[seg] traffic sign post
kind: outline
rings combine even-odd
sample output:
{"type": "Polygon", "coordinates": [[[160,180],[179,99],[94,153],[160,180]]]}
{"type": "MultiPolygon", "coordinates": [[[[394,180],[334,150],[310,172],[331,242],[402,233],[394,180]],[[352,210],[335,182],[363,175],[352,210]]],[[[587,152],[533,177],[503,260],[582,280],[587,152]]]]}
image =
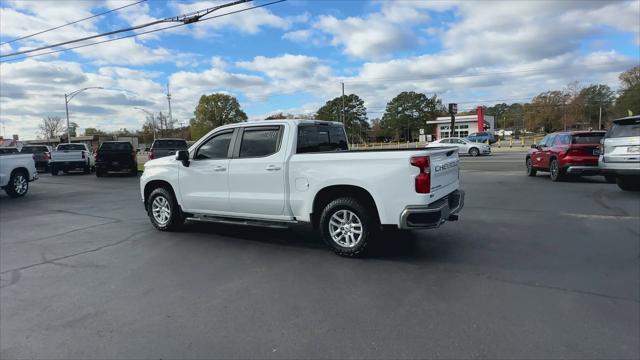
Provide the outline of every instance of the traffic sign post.
{"type": "Polygon", "coordinates": [[[449,137],[454,137],[455,125],[455,115],[457,112],[457,104],[455,103],[449,103],[448,105],[449,113],[451,117],[450,133],[449,137]]]}

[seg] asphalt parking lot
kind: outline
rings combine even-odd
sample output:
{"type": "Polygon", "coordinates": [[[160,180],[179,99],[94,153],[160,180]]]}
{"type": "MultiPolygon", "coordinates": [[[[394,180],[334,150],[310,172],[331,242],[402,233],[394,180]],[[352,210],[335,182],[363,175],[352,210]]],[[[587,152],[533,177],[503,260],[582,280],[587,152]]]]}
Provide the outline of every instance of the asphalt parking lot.
{"type": "Polygon", "coordinates": [[[348,259],[336,256],[305,226],[287,230],[248,228],[210,224],[189,224],[182,233],[161,233],[151,227],[140,201],[137,178],[125,177],[97,178],[93,175],[41,176],[24,199],[12,199],[0,194],[0,358],[490,358],[640,358],[640,194],[620,191],[615,184],[605,184],[601,177],[553,184],[543,173],[532,179],[524,175],[522,154],[507,153],[461,160],[461,181],[468,198],[460,220],[436,230],[386,233],[370,258],[348,259]]]}

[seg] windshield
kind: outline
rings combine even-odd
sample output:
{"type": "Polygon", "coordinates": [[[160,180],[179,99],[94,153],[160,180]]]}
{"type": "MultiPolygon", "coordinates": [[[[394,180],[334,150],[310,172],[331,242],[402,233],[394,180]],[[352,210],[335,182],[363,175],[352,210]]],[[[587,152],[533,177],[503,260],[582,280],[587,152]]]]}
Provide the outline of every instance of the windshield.
{"type": "Polygon", "coordinates": [[[60,144],[62,145],[58,145],[57,150],[71,150],[75,151],[80,150],[86,150],[86,148],[84,144],[60,144]]]}
{"type": "Polygon", "coordinates": [[[188,147],[186,141],[177,139],[178,140],[156,140],[153,144],[152,148],[155,149],[185,149],[188,147]]]}

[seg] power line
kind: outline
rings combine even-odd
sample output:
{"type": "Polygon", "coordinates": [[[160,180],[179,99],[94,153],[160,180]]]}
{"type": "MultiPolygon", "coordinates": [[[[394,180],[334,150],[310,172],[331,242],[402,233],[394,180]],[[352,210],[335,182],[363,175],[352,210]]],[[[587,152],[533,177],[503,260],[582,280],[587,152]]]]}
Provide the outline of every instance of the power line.
{"type": "MultiPolygon", "coordinates": [[[[5,63],[8,61],[14,61],[56,53],[63,52],[85,47],[101,44],[142,35],[179,27],[191,24],[192,23],[182,23],[179,24],[137,33],[100,41],[95,42],[62,49],[55,50],[47,52],[19,57],[0,61],[0,63],[5,63]]],[[[278,0],[267,3],[243,9],[237,10],[223,14],[202,18],[197,22],[202,22],[218,18],[259,8],[287,1],[288,0],[278,0]]]]}
{"type": "Polygon", "coordinates": [[[77,20],[58,26],[41,31],[28,35],[24,36],[8,41],[1,43],[0,44],[1,45],[7,44],[33,37],[38,35],[58,29],[71,25],[87,20],[107,14],[113,12],[129,7],[139,4],[148,0],[142,0],[123,6],[113,9],[81,19],[77,20]]]}
{"type": "Polygon", "coordinates": [[[252,0],[239,0],[232,2],[186,14],[170,17],[126,28],[89,36],[81,38],[44,46],[16,52],[4,55],[0,55],[0,58],[25,54],[47,49],[75,43],[125,32],[129,32],[165,22],[181,22],[184,24],[188,24],[198,22],[203,17],[214,11],[247,2],[252,0]]]}

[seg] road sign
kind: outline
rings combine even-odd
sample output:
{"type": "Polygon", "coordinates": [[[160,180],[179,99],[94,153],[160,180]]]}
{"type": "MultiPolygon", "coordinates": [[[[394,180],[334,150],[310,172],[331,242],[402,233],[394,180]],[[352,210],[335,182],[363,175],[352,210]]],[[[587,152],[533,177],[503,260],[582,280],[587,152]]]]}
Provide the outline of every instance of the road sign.
{"type": "Polygon", "coordinates": [[[457,104],[455,103],[450,103],[448,104],[449,114],[457,114],[457,104]]]}

